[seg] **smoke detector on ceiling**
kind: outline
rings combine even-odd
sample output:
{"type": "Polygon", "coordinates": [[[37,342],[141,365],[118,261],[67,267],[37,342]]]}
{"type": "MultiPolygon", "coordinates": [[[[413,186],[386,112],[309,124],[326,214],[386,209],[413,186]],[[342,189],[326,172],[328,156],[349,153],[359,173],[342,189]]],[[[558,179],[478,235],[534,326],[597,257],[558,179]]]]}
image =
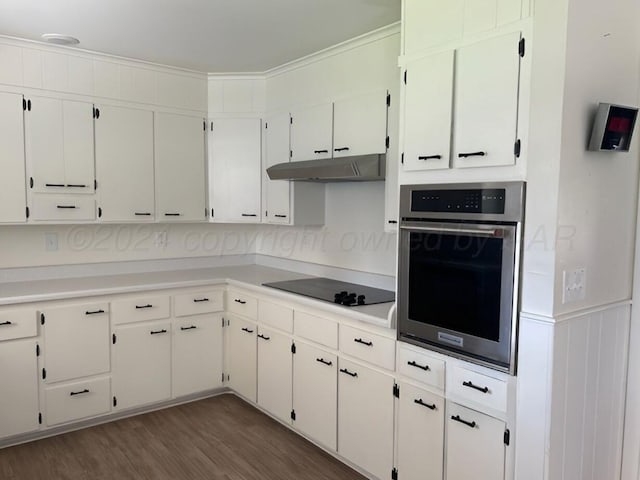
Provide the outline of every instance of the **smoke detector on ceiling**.
{"type": "Polygon", "coordinates": [[[80,43],[79,39],[68,35],[56,34],[42,34],[42,39],[50,43],[58,45],[76,45],[80,43]]]}

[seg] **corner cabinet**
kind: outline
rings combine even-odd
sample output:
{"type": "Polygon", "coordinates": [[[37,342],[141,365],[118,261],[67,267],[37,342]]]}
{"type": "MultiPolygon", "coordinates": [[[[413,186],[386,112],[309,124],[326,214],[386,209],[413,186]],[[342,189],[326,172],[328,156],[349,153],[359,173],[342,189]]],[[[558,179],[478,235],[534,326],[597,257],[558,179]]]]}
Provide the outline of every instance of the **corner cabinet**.
{"type": "Polygon", "coordinates": [[[22,95],[17,94],[0,92],[0,143],[2,147],[2,175],[0,175],[0,223],[26,223],[25,164],[24,141],[24,117],[23,102],[26,107],[26,102],[22,95]]]}

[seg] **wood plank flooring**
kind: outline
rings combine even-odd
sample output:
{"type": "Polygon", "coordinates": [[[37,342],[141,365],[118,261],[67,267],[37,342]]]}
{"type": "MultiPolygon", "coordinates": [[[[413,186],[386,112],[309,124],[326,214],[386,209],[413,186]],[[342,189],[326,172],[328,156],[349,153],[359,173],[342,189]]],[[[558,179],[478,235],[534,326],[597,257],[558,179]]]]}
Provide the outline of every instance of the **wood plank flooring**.
{"type": "Polygon", "coordinates": [[[360,480],[365,478],[299,436],[233,395],[222,395],[215,397],[58,436],[0,450],[0,479],[5,480],[198,480],[360,480]]]}

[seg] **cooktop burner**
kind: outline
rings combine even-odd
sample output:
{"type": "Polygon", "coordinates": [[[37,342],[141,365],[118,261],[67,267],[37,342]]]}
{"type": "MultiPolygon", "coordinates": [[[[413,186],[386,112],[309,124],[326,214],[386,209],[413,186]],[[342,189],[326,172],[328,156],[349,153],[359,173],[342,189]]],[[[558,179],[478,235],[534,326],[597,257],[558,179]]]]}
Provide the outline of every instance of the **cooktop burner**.
{"type": "Polygon", "coordinates": [[[368,305],[395,301],[395,294],[391,291],[345,282],[327,278],[308,278],[310,279],[276,282],[262,284],[265,286],[318,299],[346,306],[353,306],[368,305]]]}

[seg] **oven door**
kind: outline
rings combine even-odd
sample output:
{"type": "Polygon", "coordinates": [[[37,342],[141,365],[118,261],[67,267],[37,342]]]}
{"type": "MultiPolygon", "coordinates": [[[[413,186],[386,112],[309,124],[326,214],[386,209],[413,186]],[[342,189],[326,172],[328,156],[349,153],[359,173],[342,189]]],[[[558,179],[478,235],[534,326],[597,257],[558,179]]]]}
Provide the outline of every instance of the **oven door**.
{"type": "Polygon", "coordinates": [[[401,227],[400,242],[398,311],[398,339],[418,344],[428,343],[440,350],[508,371],[514,371],[513,360],[515,353],[515,331],[517,322],[516,293],[519,242],[517,225],[496,225],[460,223],[404,222],[401,227]]]}

